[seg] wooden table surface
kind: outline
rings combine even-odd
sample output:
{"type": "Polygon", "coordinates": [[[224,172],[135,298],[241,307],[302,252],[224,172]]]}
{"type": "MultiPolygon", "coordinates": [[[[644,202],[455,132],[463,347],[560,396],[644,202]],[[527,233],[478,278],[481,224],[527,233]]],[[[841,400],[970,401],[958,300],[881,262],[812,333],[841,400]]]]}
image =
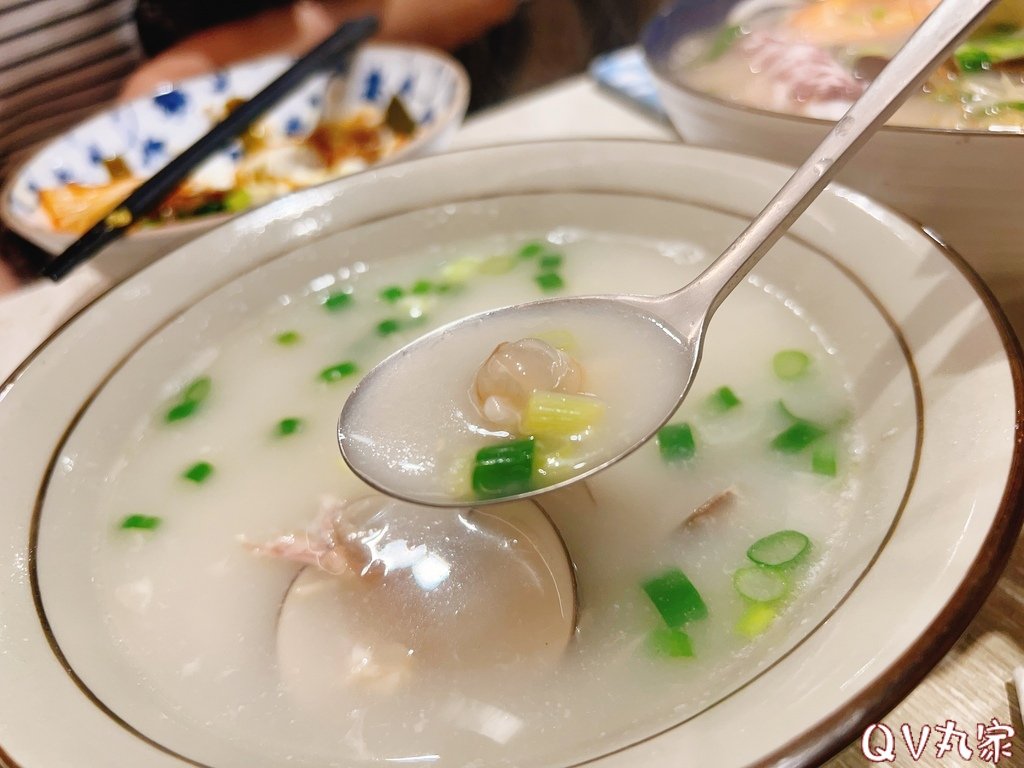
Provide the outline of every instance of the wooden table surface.
{"type": "MultiPolygon", "coordinates": [[[[1024,546],[1019,541],[1007,570],[975,620],[950,653],[913,692],[882,721],[897,733],[897,767],[914,765],[956,767],[986,764],[977,755],[970,761],[962,761],[953,753],[940,760],[935,757],[934,740],[919,763],[911,760],[898,735],[899,724],[909,723],[916,734],[922,725],[934,726],[951,718],[970,734],[973,747],[978,722],[1012,723],[1018,735],[1013,740],[1013,756],[998,762],[1001,767],[1024,768],[1024,727],[1011,678],[1014,667],[1024,666],[1024,546]]],[[[588,78],[580,76],[482,113],[467,122],[455,141],[456,148],[520,141],[560,138],[636,138],[671,141],[679,140],[671,129],[599,90],[588,78]]],[[[0,296],[0,380],[71,311],[105,288],[103,278],[85,268],[61,286],[41,285],[0,296]]],[[[855,743],[827,764],[828,768],[850,768],[871,765],[855,743]]],[[[1024,336],[1024,308],[1011,320],[1024,336]]]]}

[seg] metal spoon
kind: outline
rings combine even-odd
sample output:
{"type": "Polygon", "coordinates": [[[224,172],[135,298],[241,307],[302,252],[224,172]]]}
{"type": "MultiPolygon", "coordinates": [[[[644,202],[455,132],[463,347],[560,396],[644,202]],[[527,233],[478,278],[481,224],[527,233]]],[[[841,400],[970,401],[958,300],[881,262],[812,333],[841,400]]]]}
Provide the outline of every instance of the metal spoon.
{"type": "MultiPolygon", "coordinates": [[[[997,0],[943,0],[865,92],[742,234],[698,277],[678,292],[656,297],[617,295],[560,299],[517,305],[462,319],[426,335],[387,358],[365,376],[346,402],[339,419],[338,438],[343,458],[366,483],[390,495],[431,506],[464,506],[467,500],[446,496],[438,484],[439,469],[428,448],[420,451],[400,427],[435,417],[433,436],[444,436],[448,413],[426,413],[411,403],[433,402],[451,383],[452,370],[439,368],[437,349],[475,351],[492,330],[499,340],[512,341],[531,334],[522,331],[553,315],[558,322],[547,327],[586,326],[599,322],[631,325],[631,332],[645,340],[648,365],[669,366],[661,375],[675,377],[663,395],[648,397],[646,418],[636,418],[629,433],[622,432],[604,454],[564,482],[497,499],[503,501],[527,497],[567,485],[609,467],[647,442],[678,408],[696,376],[706,330],[714,312],[761,258],[820,193],[848,159],[950,53],[997,0]]],[[[632,371],[625,365],[626,375],[644,375],[645,366],[632,371]]],[[[474,359],[479,366],[489,350],[474,359]]]]}

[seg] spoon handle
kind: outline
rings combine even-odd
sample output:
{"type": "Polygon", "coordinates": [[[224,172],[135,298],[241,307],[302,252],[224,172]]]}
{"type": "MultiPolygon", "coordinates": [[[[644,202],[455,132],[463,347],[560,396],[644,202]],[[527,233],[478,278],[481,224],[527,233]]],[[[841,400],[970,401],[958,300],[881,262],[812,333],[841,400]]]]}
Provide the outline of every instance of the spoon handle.
{"type": "Polygon", "coordinates": [[[725,251],[688,286],[663,298],[666,320],[678,316],[693,320],[693,307],[708,307],[704,316],[691,329],[697,334],[731,290],[737,286],[758,261],[787,230],[832,179],[842,166],[924,80],[955,48],[980,18],[997,0],[944,0],[928,17],[869,87],[761,212],[725,251]]]}

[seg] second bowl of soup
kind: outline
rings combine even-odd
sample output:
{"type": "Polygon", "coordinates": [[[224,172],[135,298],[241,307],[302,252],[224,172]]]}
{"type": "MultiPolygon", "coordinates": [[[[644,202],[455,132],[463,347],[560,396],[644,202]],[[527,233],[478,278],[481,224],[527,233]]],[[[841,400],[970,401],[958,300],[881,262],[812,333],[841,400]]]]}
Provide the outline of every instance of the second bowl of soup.
{"type": "MultiPolygon", "coordinates": [[[[673,4],[651,22],[642,37],[646,59],[656,78],[664,106],[685,141],[796,164],[801,163],[933,6],[933,0],[873,2],[858,0],[797,0],[793,2],[738,2],[734,0],[698,0],[673,4]]],[[[1024,173],[1024,141],[1021,106],[1024,87],[1017,65],[1024,59],[1023,12],[1005,3],[953,57],[850,162],[839,177],[843,182],[889,204],[938,233],[967,257],[989,282],[1019,328],[1024,320],[1024,274],[1019,245],[1024,239],[1024,200],[1019,193],[1019,181],[1024,173]]]]}

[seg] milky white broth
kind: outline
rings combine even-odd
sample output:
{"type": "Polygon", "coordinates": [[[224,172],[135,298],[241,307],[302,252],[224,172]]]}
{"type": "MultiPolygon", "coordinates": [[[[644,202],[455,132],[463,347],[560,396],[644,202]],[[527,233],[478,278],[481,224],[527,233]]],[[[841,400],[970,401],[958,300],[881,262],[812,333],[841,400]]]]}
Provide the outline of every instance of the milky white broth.
{"type": "Polygon", "coordinates": [[[569,334],[572,355],[584,372],[586,393],[604,404],[605,415],[585,439],[573,445],[571,464],[557,479],[566,479],[612,460],[650,435],[676,406],[688,378],[690,360],[676,334],[659,319],[618,302],[540,303],[462,324],[424,343],[405,350],[369,378],[343,420],[347,458],[362,474],[383,489],[422,503],[474,499],[469,482],[469,460],[484,446],[500,445],[510,433],[486,421],[471,399],[474,375],[499,343],[556,334],[569,334]]]}
{"type": "MultiPolygon", "coordinates": [[[[666,463],[654,441],[588,483],[542,498],[574,558],[580,603],[578,632],[559,659],[524,657],[517,663],[424,666],[388,695],[343,685],[322,694],[322,678],[343,675],[329,664],[290,664],[286,680],[278,664],[278,620],[282,599],[301,567],[255,556],[238,540],[261,541],[306,527],[316,517],[322,495],[351,499],[369,492],[340,461],[335,430],[338,413],[359,374],[328,383],[318,373],[345,360],[364,372],[424,330],[482,310],[543,297],[530,259],[464,260],[514,254],[526,237],[518,235],[461,243],[340,270],[341,280],[317,279],[309,285],[282,286],[282,300],[211,349],[196,349],[196,360],[182,362],[181,385],[200,372],[211,378],[210,394],[193,416],[167,425],[168,389],[157,392],[109,472],[100,517],[110,523],[96,553],[95,583],[116,647],[169,717],[230,740],[251,764],[356,766],[387,758],[432,765],[563,765],[623,745],[682,720],[735,689],[808,628],[802,625],[841,548],[857,531],[862,451],[842,365],[797,306],[749,281],[740,286],[718,312],[709,333],[704,360],[694,388],[672,423],[691,423],[697,445],[693,459],[666,463]],[[782,529],[797,529],[812,539],[812,554],[792,572],[793,590],[766,633],[748,640],[733,629],[746,607],[731,581],[754,540],[782,529]],[[695,650],[693,658],[670,658],[652,653],[646,637],[663,623],[639,585],[671,567],[683,569],[708,606],[709,617],[684,626],[695,650]],[[807,418],[832,422],[839,472],[832,478],[810,472],[808,452],[785,456],[767,446],[790,422],[778,401],[807,418]],[[781,349],[803,349],[813,362],[800,382],[781,381],[772,371],[772,357],[781,349]],[[445,292],[403,296],[392,303],[377,296],[382,287],[412,285],[419,279],[446,284],[445,292]],[[680,529],[690,512],[726,488],[736,496],[702,523],[680,529]],[[707,408],[707,397],[727,385],[743,402],[724,414],[707,408]],[[118,523],[132,513],[159,516],[163,523],[154,531],[119,530],[118,523]],[[184,469],[204,459],[215,469],[201,485],[180,478],[184,469]],[[321,302],[338,290],[351,290],[351,300],[329,312],[321,302]],[[274,425],[287,416],[302,420],[302,428],[282,438],[274,425]],[[411,319],[397,332],[381,338],[379,323],[401,316],[411,319]],[[288,330],[300,337],[288,346],[274,340],[288,330]]],[[[657,293],[686,282],[704,265],[673,259],[672,250],[652,241],[571,230],[546,234],[563,258],[564,294],[657,293]]],[[[635,381],[649,373],[623,369],[623,376],[635,381]]]]}

